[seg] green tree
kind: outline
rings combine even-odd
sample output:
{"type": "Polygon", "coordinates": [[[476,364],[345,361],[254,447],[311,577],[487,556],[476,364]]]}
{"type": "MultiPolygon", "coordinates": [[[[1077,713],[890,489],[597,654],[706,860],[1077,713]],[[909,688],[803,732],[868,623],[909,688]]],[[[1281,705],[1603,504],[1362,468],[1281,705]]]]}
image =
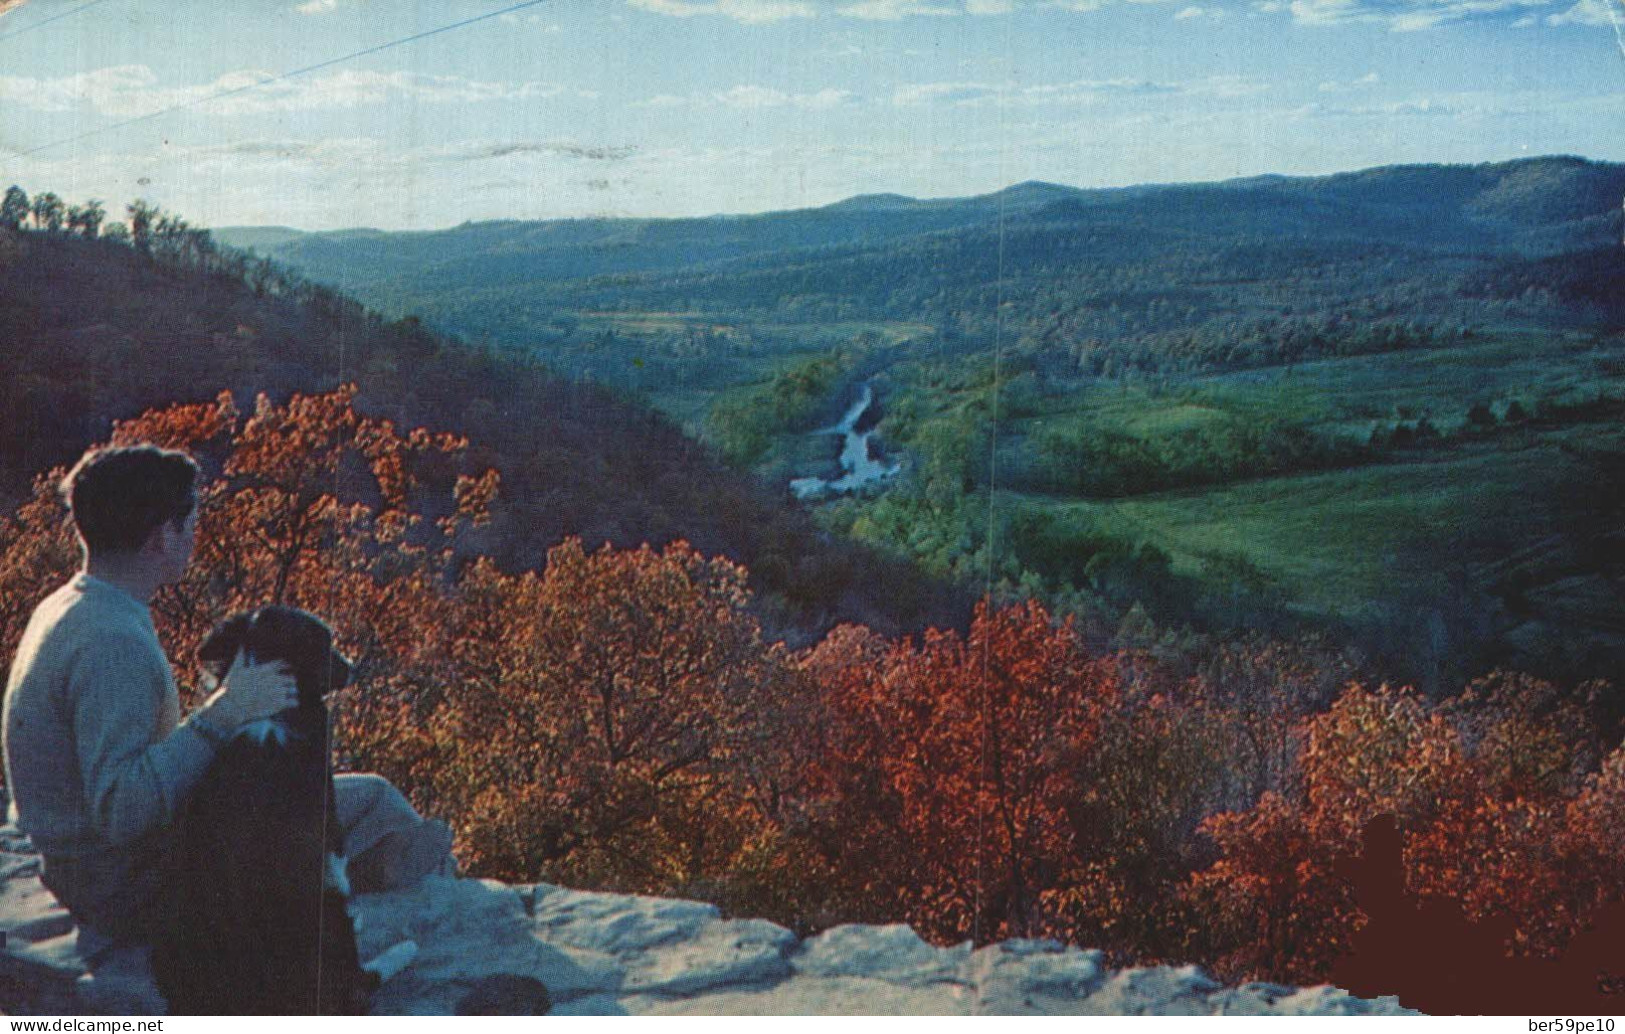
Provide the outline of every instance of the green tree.
{"type": "Polygon", "coordinates": [[[20,186],[13,185],[8,187],[0,204],[0,226],[16,230],[31,211],[30,201],[27,194],[20,186]]]}
{"type": "Polygon", "coordinates": [[[102,203],[99,199],[92,199],[81,205],[69,207],[67,219],[70,230],[76,232],[89,239],[97,238],[106,213],[102,203]]]}
{"type": "Polygon", "coordinates": [[[151,254],[154,224],[161,216],[160,208],[142,199],[138,198],[127,205],[127,211],[130,235],[135,249],[142,254],[151,254]]]}
{"type": "Polygon", "coordinates": [[[66,206],[59,196],[51,192],[45,192],[34,197],[32,208],[36,227],[52,232],[60,232],[66,213],[66,206]]]}

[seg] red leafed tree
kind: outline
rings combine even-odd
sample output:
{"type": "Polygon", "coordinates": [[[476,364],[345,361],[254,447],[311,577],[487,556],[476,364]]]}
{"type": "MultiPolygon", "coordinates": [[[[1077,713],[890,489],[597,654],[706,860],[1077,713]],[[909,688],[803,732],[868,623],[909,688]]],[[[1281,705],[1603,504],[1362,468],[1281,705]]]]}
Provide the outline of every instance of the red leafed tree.
{"type": "Polygon", "coordinates": [[[11,516],[0,516],[0,658],[12,658],[34,606],[78,567],[79,551],[67,521],[67,511],[57,489],[64,472],[58,468],[34,480],[30,497],[11,516]]]}
{"type": "Polygon", "coordinates": [[[1204,826],[1221,853],[1217,863],[1192,877],[1189,892],[1207,915],[1208,953],[1226,976],[1302,981],[1325,980],[1332,962],[1349,950],[1364,920],[1336,863],[1361,851],[1361,829],[1378,816],[1391,816],[1402,836],[1402,872],[1393,876],[1415,900],[1443,907],[1420,915],[1456,915],[1496,938],[1513,954],[1551,958],[1560,955],[1597,908],[1625,902],[1621,814],[1625,801],[1618,749],[1597,769],[1601,729],[1592,692],[1567,693],[1527,677],[1499,675],[1480,681],[1448,705],[1432,710],[1410,692],[1350,687],[1327,713],[1310,720],[1303,762],[1305,801],[1299,806],[1269,794],[1252,810],[1215,816],[1204,826]]]}
{"type": "Polygon", "coordinates": [[[1470,777],[1454,732],[1409,691],[1351,685],[1328,711],[1308,721],[1303,759],[1305,802],[1300,805],[1268,791],[1251,810],[1214,815],[1202,827],[1220,852],[1217,862],[1192,876],[1188,893],[1205,919],[1197,943],[1224,976],[1305,982],[1323,979],[1333,961],[1346,950],[1359,918],[1347,882],[1334,871],[1338,859],[1356,851],[1362,826],[1377,814],[1396,814],[1409,826],[1428,822],[1437,811],[1470,795],[1470,777]]]}
{"type": "MultiPolygon", "coordinates": [[[[212,626],[231,614],[276,602],[307,608],[333,624],[341,647],[358,662],[358,681],[341,699],[339,748],[353,765],[379,767],[411,788],[412,743],[420,741],[413,718],[453,674],[443,618],[453,601],[451,544],[464,525],[482,520],[497,488],[496,473],[459,474],[454,466],[462,441],[420,430],[399,434],[389,422],[362,416],[354,407],[356,388],[347,386],[331,393],[294,397],[283,406],[260,397],[253,414],[244,421],[227,393],[210,403],[171,406],[114,426],[113,444],[150,443],[192,451],[203,467],[196,555],[183,581],[160,591],[153,606],[158,631],[185,692],[194,689],[194,649],[212,626]]],[[[56,488],[63,472],[55,471],[38,481],[34,497],[0,528],[5,540],[0,582],[7,636],[15,636],[32,605],[78,563],[56,488]]]]}
{"type": "Polygon", "coordinates": [[[802,666],[821,686],[832,727],[820,782],[830,796],[826,844],[839,860],[835,868],[855,881],[851,893],[863,915],[900,914],[931,937],[992,939],[1038,933],[1050,928],[1040,898],[1067,865],[1072,837],[1066,805],[1073,794],[1077,755],[1089,749],[1118,691],[1114,669],[1088,656],[1070,622],[1055,622],[1040,604],[1030,602],[1003,610],[979,607],[967,637],[932,630],[919,642],[885,643],[863,629],[839,629],[802,658],[802,666]]]}
{"type": "Polygon", "coordinates": [[[391,422],[364,416],[355,409],[356,388],[347,385],[327,394],[293,397],[283,406],[260,396],[252,414],[244,421],[227,394],[212,404],[170,407],[115,426],[114,443],[146,441],[193,451],[211,477],[202,492],[196,555],[184,581],[161,592],[153,605],[169,657],[183,662],[212,625],[229,614],[275,602],[306,608],[333,624],[341,647],[358,663],[358,683],[341,701],[340,748],[361,764],[372,760],[371,746],[406,730],[390,722],[370,732],[382,712],[394,713],[407,700],[420,705],[450,673],[442,616],[450,602],[451,543],[465,524],[484,520],[497,487],[496,473],[457,474],[453,463],[466,443],[454,436],[418,430],[400,434],[391,422]]]}

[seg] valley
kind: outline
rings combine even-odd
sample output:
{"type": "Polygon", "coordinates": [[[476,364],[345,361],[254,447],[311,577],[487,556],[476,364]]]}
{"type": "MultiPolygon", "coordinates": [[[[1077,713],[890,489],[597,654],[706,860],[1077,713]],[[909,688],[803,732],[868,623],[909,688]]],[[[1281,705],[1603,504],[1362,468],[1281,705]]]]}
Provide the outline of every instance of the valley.
{"type": "Polygon", "coordinates": [[[397,315],[418,314],[438,328],[538,358],[567,380],[604,385],[659,411],[773,492],[840,476],[838,439],[820,434],[870,390],[874,444],[900,466],[896,479],[805,501],[823,527],[968,587],[1010,599],[1033,594],[1085,618],[1103,643],[1136,604],[1167,628],[1321,630],[1358,644],[1399,676],[1436,688],[1501,662],[1560,676],[1587,666],[1621,672],[1625,643],[1613,632],[1625,610],[1607,555],[1587,539],[1585,482],[1624,445],[1625,344],[1607,283],[1617,283],[1621,166],[1554,158],[1476,167],[1392,167],[1317,179],[1277,178],[1101,192],[1027,183],[987,197],[930,201],[876,195],[814,210],[710,219],[471,224],[434,234],[221,232],[397,315]],[[1576,628],[1574,592],[1606,613],[1576,628]]]}

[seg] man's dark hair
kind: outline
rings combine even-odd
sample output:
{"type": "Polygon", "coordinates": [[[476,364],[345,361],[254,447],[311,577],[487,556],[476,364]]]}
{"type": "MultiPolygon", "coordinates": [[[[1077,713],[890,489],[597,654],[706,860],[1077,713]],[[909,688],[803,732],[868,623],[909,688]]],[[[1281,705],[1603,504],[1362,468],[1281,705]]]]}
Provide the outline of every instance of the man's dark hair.
{"type": "Polygon", "coordinates": [[[147,445],[96,449],[86,453],[62,482],[62,489],[77,528],[90,553],[127,553],[139,549],[157,529],[169,522],[182,523],[196,506],[199,467],[186,453],[147,445]]]}

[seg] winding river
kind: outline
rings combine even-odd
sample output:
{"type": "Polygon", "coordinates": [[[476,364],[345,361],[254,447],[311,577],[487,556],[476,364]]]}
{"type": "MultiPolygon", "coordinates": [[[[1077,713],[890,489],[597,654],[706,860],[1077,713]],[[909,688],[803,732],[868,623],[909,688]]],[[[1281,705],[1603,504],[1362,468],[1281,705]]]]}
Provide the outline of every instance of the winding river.
{"type": "Polygon", "coordinates": [[[865,384],[861,395],[837,425],[816,431],[812,434],[840,434],[845,439],[839,460],[843,475],[833,480],[816,477],[797,478],[790,482],[790,489],[800,499],[814,499],[856,491],[867,485],[879,483],[897,475],[903,467],[900,463],[888,464],[872,455],[869,440],[874,430],[859,432],[855,430],[864,414],[873,403],[872,386],[865,384]]]}

